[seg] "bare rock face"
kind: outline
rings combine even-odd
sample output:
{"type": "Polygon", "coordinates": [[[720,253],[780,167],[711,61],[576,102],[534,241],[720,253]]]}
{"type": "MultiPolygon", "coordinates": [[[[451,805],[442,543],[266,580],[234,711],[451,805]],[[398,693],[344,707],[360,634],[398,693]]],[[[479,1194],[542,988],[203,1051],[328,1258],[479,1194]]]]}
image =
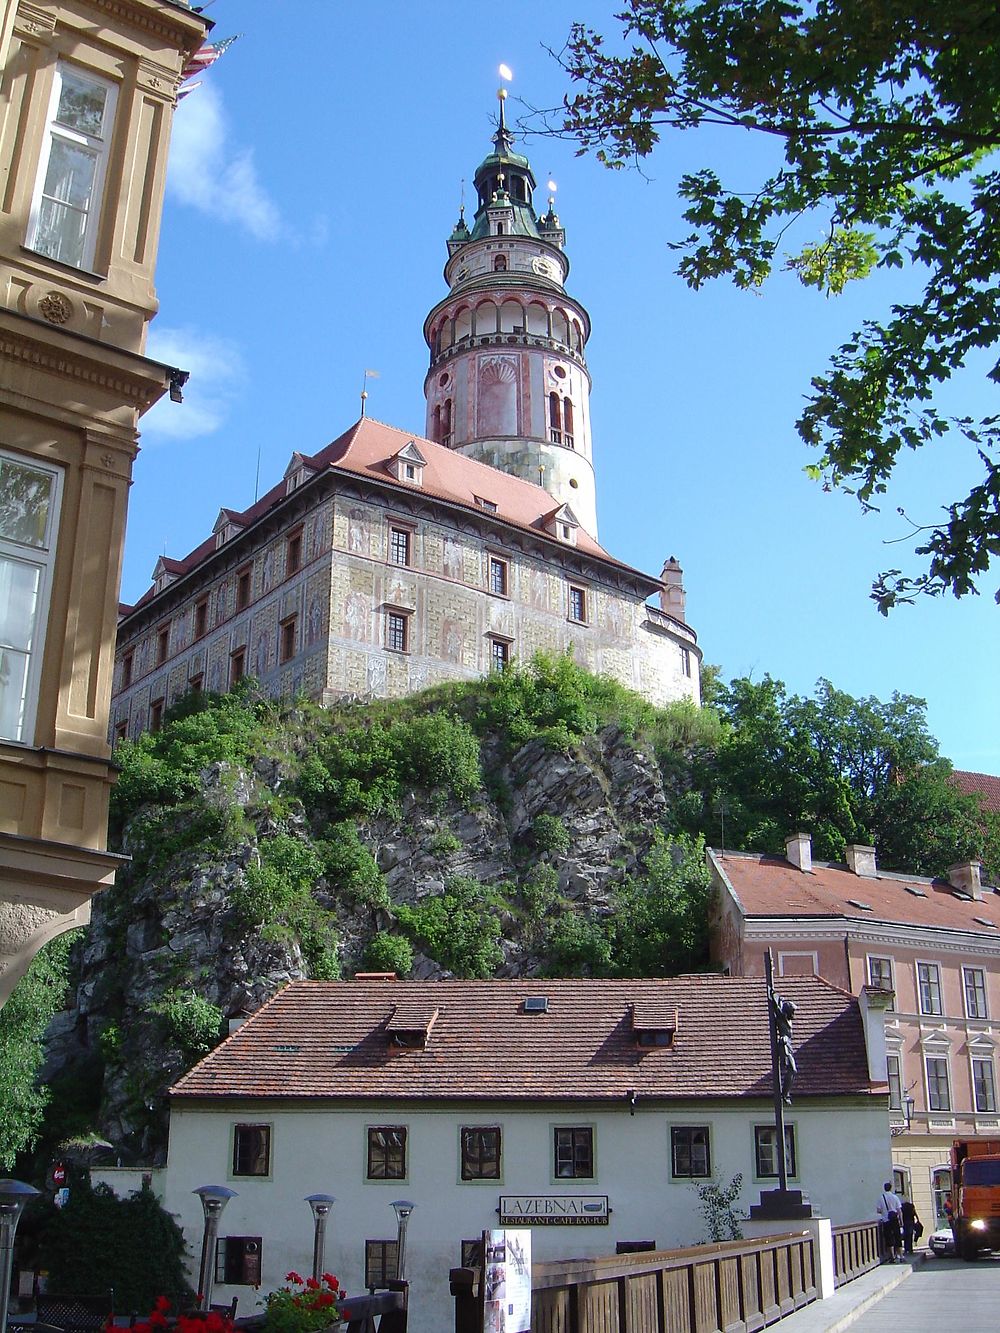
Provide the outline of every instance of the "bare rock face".
{"type": "MultiPolygon", "coordinates": [[[[300,940],[287,928],[249,926],[234,904],[264,841],[277,831],[267,798],[285,781],[280,764],[260,762],[252,772],[228,772],[214,764],[202,776],[205,807],[266,812],[242,823],[243,834],[220,849],[205,841],[184,847],[184,829],[176,829],[180,851],[162,856],[148,873],[123,872],[118,885],[94,901],[92,923],[77,951],[74,1002],[50,1024],[43,1078],[50,1083],[86,1072],[96,1096],[95,1126],[123,1161],[162,1162],[166,1145],[166,1090],[214,1042],[290,980],[309,975],[300,940]]],[[[398,817],[381,816],[358,824],[359,839],[369,848],[383,877],[388,904],[357,902],[334,882],[318,879],[312,891],[317,905],[335,916],[344,975],[361,966],[365,948],[377,930],[392,929],[396,906],[415,905],[443,892],[454,877],[480,882],[515,900],[525,875],[539,864],[553,868],[565,910],[602,914],[612,911],[612,889],[643,855],[668,809],[658,766],[613,727],[566,753],[553,751],[536,738],[504,762],[484,761],[486,786],[471,809],[419,789],[405,794],[398,817]],[[535,829],[539,815],[557,821],[566,833],[562,850],[536,846],[535,829]]],[[[500,911],[502,957],[497,976],[533,975],[546,965],[516,910],[500,911]]],[[[437,978],[451,975],[432,956],[416,953],[411,976],[437,978]]],[[[139,815],[125,832],[125,848],[137,856],[148,833],[139,815]]],[[[282,833],[305,838],[310,831],[300,810],[283,819],[282,833]]]]}

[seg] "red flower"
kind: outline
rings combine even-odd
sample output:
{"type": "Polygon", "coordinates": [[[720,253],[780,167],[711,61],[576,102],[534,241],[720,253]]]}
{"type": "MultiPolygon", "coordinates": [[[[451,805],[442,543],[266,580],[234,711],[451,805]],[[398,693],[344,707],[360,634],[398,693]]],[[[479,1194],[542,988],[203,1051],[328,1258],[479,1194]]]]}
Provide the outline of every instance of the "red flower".
{"type": "Polygon", "coordinates": [[[305,1282],[306,1288],[312,1291],[316,1291],[320,1289],[320,1283],[314,1278],[310,1276],[305,1282]]]}
{"type": "Polygon", "coordinates": [[[322,1281],[333,1291],[338,1291],[340,1286],[338,1278],[331,1273],[327,1272],[322,1275],[322,1281]]]}
{"type": "Polygon", "coordinates": [[[295,1270],[286,1273],[286,1281],[294,1282],[299,1284],[303,1284],[303,1279],[295,1270]]]}
{"type": "Polygon", "coordinates": [[[170,1299],[162,1295],[156,1298],[154,1308],[155,1310],[164,1313],[171,1308],[171,1304],[170,1299]]]}

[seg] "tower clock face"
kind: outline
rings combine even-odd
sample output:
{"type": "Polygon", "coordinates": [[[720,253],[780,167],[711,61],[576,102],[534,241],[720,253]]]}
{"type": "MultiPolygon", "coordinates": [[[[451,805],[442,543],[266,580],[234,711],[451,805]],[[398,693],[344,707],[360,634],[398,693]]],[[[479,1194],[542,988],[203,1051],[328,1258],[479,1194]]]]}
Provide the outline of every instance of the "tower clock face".
{"type": "Polygon", "coordinates": [[[536,257],[532,262],[533,271],[538,275],[544,277],[554,280],[558,280],[558,276],[555,265],[549,260],[543,257],[536,257]]]}

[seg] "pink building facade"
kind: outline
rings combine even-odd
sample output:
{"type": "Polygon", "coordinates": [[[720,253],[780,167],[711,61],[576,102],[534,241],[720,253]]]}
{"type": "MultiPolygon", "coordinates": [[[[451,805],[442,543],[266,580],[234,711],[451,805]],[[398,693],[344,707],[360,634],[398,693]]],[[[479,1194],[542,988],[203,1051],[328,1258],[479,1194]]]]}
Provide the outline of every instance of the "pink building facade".
{"type": "Polygon", "coordinates": [[[946,881],[879,871],[873,848],[849,847],[846,865],[812,862],[808,836],[799,834],[788,840],[786,858],[710,851],[708,855],[717,891],[713,951],[715,960],[732,975],[755,976],[763,973],[765,951],[771,949],[777,977],[817,975],[857,995],[863,992],[885,1004],[886,1078],[888,1082],[896,1183],[912,1197],[927,1230],[944,1221],[944,1203],[951,1186],[949,1159],[953,1138],[996,1137],[999,1130],[997,1056],[1000,1039],[1000,892],[982,884],[978,862],[953,866],[946,881]]]}

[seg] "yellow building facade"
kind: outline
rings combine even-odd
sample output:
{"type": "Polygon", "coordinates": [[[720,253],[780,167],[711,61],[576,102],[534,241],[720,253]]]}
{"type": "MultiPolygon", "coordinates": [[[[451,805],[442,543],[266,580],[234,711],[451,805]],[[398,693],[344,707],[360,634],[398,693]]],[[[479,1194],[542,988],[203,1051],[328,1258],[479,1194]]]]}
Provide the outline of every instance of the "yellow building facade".
{"type": "Polygon", "coordinates": [[[108,800],[113,777],[108,740],[108,717],[127,496],[142,414],[167,391],[179,392],[183,375],[143,356],[148,326],[157,308],[154,275],[171,119],[184,66],[203,44],[208,22],[185,5],[167,0],[72,0],[56,3],[3,0],[0,34],[0,707],[0,1005],[44,942],[88,920],[91,895],[111,882],[118,858],[106,852],[108,800]]]}

